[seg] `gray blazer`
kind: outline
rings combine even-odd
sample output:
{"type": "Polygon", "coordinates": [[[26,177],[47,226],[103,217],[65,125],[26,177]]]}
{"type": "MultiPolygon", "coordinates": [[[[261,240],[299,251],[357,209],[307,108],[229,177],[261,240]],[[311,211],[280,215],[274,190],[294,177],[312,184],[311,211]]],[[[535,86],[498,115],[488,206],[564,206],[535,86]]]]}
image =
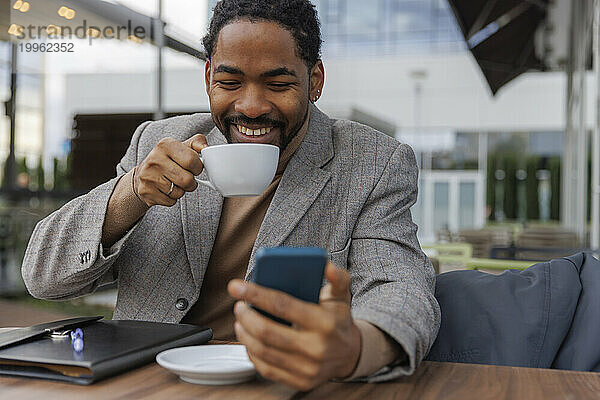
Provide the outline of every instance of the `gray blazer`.
{"type": "MultiPolygon", "coordinates": [[[[368,379],[375,381],[412,373],[435,340],[440,321],[439,307],[434,295],[434,273],[430,262],[422,252],[416,236],[417,227],[411,220],[410,208],[416,201],[418,172],[413,152],[409,147],[368,127],[349,121],[330,119],[312,105],[311,116],[306,137],[288,164],[258,233],[246,274],[247,279],[255,263],[254,255],[258,248],[276,246],[318,246],[327,249],[332,262],[351,273],[352,311],[354,318],[368,321],[386,332],[402,346],[408,355],[408,362],[384,369],[368,379]]],[[[217,192],[200,185],[194,192],[188,193],[173,207],[155,206],[121,239],[109,249],[103,249],[100,242],[104,217],[110,196],[119,178],[143,160],[160,139],[170,136],[182,141],[198,133],[206,133],[210,145],[225,143],[225,139],[206,113],[143,123],[135,132],[127,152],[117,167],[117,177],[74,199],[39,223],[32,234],[24,259],[22,273],[26,286],[34,297],[50,299],[66,299],[90,293],[102,284],[118,280],[118,296],[114,318],[172,322],[179,322],[198,298],[218,226],[223,199],[217,192]]]]}

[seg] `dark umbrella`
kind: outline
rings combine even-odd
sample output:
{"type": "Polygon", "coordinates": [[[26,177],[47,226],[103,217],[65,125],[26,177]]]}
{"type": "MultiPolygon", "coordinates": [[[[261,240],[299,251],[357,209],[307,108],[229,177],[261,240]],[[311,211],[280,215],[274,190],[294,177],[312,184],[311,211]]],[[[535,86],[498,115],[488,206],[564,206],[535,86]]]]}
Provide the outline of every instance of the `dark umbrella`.
{"type": "Polygon", "coordinates": [[[535,54],[535,35],[536,31],[545,18],[549,0],[448,0],[453,11],[470,50],[481,68],[493,95],[504,85],[521,74],[529,70],[544,70],[544,65],[535,54]]]}

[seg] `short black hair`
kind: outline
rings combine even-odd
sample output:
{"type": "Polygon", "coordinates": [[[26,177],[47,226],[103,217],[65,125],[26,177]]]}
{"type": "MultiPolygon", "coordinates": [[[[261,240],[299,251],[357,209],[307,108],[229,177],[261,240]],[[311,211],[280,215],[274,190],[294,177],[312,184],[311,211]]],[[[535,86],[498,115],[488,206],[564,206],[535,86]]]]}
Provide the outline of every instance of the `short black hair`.
{"type": "Polygon", "coordinates": [[[321,42],[320,24],[315,6],[308,0],[221,0],[215,5],[213,14],[207,34],[203,39],[203,43],[207,57],[210,60],[215,50],[219,33],[223,27],[238,20],[247,19],[254,22],[261,20],[275,22],[291,33],[296,42],[298,55],[306,64],[309,68],[313,67],[320,58],[321,42]]]}

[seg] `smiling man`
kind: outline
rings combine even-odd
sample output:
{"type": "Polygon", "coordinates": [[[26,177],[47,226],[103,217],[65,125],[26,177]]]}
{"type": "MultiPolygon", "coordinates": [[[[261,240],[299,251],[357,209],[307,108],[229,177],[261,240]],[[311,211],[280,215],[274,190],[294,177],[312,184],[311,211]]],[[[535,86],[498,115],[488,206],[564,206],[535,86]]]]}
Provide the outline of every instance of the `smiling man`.
{"type": "Polygon", "coordinates": [[[374,382],[412,373],[435,339],[441,315],[434,294],[434,275],[430,262],[420,249],[410,211],[417,197],[417,169],[412,149],[368,127],[348,121],[330,119],[315,106],[323,90],[325,71],[320,56],[320,30],[315,8],[308,0],[222,0],[217,4],[204,43],[208,59],[205,68],[206,87],[212,116],[198,114],[142,124],[134,133],[130,147],[117,168],[117,177],[72,201],[38,224],[30,241],[23,265],[23,276],[29,291],[38,298],[64,299],[89,293],[104,283],[118,280],[119,290],[115,318],[201,324],[213,328],[215,339],[237,339],[247,346],[248,353],[261,375],[305,391],[329,379],[365,379],[374,382]],[[198,153],[203,147],[226,143],[271,143],[281,148],[276,177],[261,196],[242,198],[222,198],[218,193],[196,183],[194,176],[205,175],[198,153]],[[258,247],[284,246],[319,246],[328,250],[331,260],[325,271],[328,282],[322,291],[319,305],[310,304],[247,282],[258,247]],[[246,301],[293,323],[292,327],[279,324],[248,307],[246,301]]]}

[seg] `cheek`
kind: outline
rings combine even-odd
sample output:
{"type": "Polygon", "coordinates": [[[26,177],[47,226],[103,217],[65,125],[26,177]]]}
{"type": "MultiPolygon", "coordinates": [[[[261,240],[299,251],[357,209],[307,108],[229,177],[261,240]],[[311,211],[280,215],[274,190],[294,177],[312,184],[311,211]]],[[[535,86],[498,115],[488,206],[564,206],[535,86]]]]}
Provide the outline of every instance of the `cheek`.
{"type": "Polygon", "coordinates": [[[230,104],[232,104],[233,100],[231,96],[221,90],[212,90],[209,97],[211,112],[214,114],[218,114],[227,110],[230,104]]]}
{"type": "Polygon", "coordinates": [[[285,117],[290,123],[296,122],[297,119],[302,117],[304,113],[306,106],[306,101],[300,96],[296,93],[291,93],[289,94],[283,94],[279,100],[277,106],[279,110],[285,117]]]}

